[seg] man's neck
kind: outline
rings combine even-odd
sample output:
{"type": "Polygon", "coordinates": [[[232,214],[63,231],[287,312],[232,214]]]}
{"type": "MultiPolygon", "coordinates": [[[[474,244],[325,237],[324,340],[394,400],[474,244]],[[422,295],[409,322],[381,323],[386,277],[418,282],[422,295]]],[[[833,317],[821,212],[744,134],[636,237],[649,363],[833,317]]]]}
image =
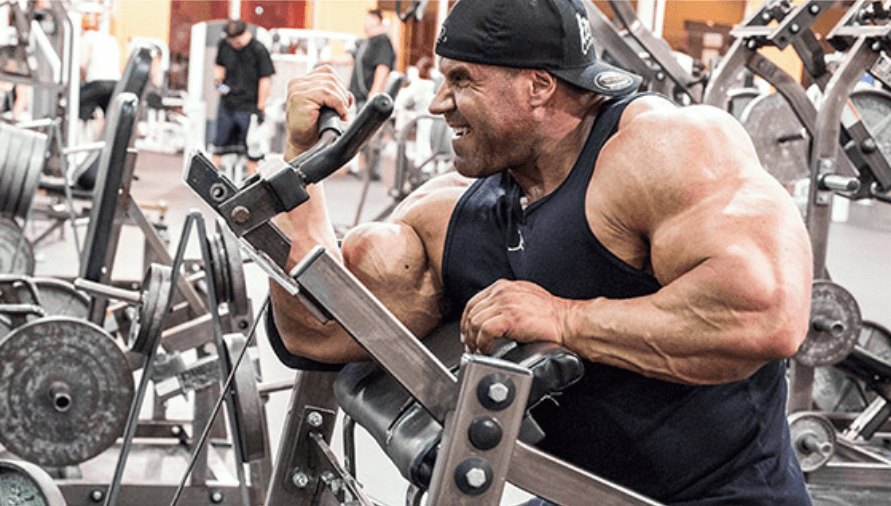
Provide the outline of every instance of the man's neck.
{"type": "Polygon", "coordinates": [[[592,104],[587,114],[579,118],[565,117],[557,118],[555,114],[546,120],[555,122],[545,129],[552,134],[541,139],[539,153],[529,167],[522,171],[511,169],[512,174],[523,189],[526,203],[531,203],[545,196],[561,185],[575,165],[591,133],[601,103],[592,104]]]}

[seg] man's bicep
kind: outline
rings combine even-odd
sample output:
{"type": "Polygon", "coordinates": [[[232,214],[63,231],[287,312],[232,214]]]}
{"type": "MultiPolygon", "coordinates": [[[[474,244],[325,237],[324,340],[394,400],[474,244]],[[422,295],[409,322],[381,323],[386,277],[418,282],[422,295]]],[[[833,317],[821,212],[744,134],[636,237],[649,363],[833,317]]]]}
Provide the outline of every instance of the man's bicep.
{"type": "Polygon", "coordinates": [[[442,317],[442,302],[433,267],[427,256],[425,245],[414,229],[403,223],[369,223],[353,229],[344,239],[342,250],[346,267],[410,330],[416,335],[423,336],[438,325],[442,317]]]}

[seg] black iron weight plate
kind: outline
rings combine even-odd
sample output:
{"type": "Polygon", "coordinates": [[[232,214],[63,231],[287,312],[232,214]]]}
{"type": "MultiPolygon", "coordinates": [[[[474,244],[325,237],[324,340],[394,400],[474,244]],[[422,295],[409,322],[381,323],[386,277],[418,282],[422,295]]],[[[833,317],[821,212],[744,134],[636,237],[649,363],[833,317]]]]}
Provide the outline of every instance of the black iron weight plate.
{"type": "Polygon", "coordinates": [[[804,133],[804,128],[792,108],[779,92],[754,98],[743,111],[740,120],[752,139],[762,165],[782,184],[791,183],[809,176],[808,154],[809,144],[809,136],[804,133]]]}
{"type": "Polygon", "coordinates": [[[891,164],[891,93],[876,89],[862,89],[851,92],[850,99],[870,134],[875,140],[885,159],[891,164]]]}
{"type": "Polygon", "coordinates": [[[35,267],[35,260],[32,246],[17,223],[11,219],[0,216],[0,274],[17,274],[32,275],[35,267]]]}
{"type": "Polygon", "coordinates": [[[5,460],[0,460],[0,505],[5,506],[65,506],[66,503],[60,489],[49,474],[38,466],[24,461],[5,460]]]}
{"type": "Polygon", "coordinates": [[[821,318],[840,322],[843,328],[837,335],[830,332],[818,330],[812,324],[805,340],[794,357],[801,364],[812,367],[833,365],[841,361],[852,351],[858,340],[862,324],[861,313],[855,298],[841,286],[827,280],[815,280],[813,284],[811,302],[810,321],[821,318]]]}
{"type": "MultiPolygon", "coordinates": [[[[240,439],[243,462],[250,462],[264,457],[266,452],[266,445],[265,416],[257,385],[257,374],[252,361],[248,352],[243,359],[235,373],[232,385],[232,392],[234,400],[237,429],[240,439]]],[[[223,337],[226,344],[226,359],[231,370],[246,344],[246,338],[240,334],[228,334],[223,337]]]]}
{"type": "Polygon", "coordinates": [[[112,337],[99,327],[87,321],[65,317],[46,317],[28,323],[14,330],[0,341],[0,422],[0,443],[19,457],[43,466],[60,467],[78,464],[97,455],[112,445],[122,435],[134,394],[133,378],[127,359],[112,337]]]}

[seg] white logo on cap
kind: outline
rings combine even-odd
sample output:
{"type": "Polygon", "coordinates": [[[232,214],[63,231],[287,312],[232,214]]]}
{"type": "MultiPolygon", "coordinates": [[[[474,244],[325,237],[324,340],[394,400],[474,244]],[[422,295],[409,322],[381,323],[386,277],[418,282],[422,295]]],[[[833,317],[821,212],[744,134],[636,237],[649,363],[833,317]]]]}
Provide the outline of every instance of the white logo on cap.
{"type": "Polygon", "coordinates": [[[591,26],[586,18],[577,12],[575,15],[580,35],[580,47],[582,54],[587,55],[589,50],[593,48],[594,42],[591,26]]]}
{"type": "Polygon", "coordinates": [[[595,79],[595,84],[602,89],[613,91],[623,89],[633,84],[633,80],[630,75],[614,71],[604,71],[597,75],[595,79]]]}

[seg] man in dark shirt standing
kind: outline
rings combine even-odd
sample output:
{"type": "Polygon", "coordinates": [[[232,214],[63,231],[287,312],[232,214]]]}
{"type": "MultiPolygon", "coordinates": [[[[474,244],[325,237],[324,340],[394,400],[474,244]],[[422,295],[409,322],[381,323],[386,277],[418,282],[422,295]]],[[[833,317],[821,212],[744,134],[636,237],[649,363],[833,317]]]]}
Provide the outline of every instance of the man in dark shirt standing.
{"type": "Polygon", "coordinates": [[[230,20],[224,30],[225,38],[219,42],[214,71],[214,82],[221,95],[216,128],[216,135],[214,145],[214,163],[219,167],[221,155],[229,153],[248,154],[248,173],[253,174],[263,154],[247,153],[246,138],[252,115],[256,114],[258,123],[262,123],[265,118],[265,106],[271,86],[271,76],[275,71],[268,51],[265,46],[253,37],[243,20],[230,20]]]}
{"type": "MultiPolygon", "coordinates": [[[[354,66],[348,90],[355,96],[357,110],[361,109],[369,97],[384,90],[388,76],[395,64],[395,51],[386,30],[381,11],[376,9],[367,11],[364,23],[364,30],[366,38],[360,40],[353,56],[354,66]]],[[[363,149],[367,166],[369,159],[374,165],[371,169],[371,179],[380,179],[379,155],[369,157],[371,149],[363,149]]]]}
{"type": "Polygon", "coordinates": [[[354,96],[359,109],[367,101],[368,97],[383,91],[387,78],[395,63],[395,52],[385,27],[381,11],[373,8],[367,12],[364,23],[364,30],[366,38],[360,40],[353,56],[354,66],[349,89],[354,96]]]}

